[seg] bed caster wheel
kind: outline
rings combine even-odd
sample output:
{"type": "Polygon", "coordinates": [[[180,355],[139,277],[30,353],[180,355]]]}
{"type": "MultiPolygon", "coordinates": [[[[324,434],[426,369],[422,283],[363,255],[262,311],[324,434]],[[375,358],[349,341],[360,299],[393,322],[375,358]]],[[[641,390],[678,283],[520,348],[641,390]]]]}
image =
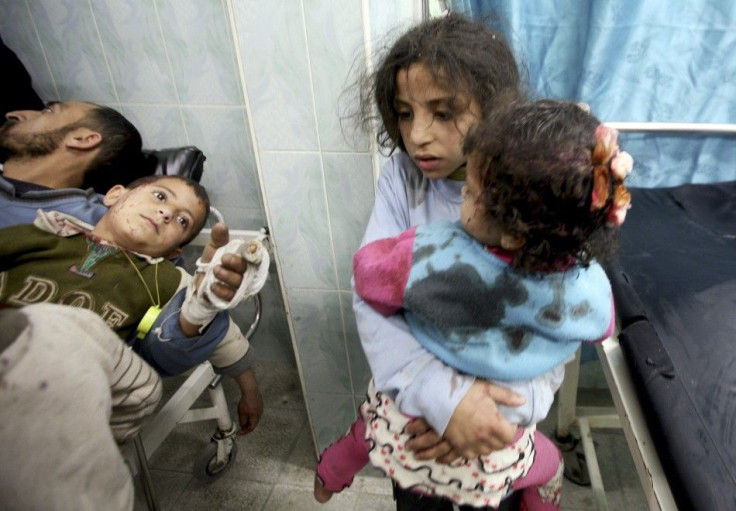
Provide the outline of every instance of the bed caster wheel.
{"type": "Polygon", "coordinates": [[[232,437],[219,440],[213,440],[203,451],[200,457],[195,463],[193,472],[195,477],[199,480],[205,482],[212,482],[224,474],[231,466],[237,455],[237,444],[232,437]],[[218,449],[224,450],[218,455],[218,449]]]}

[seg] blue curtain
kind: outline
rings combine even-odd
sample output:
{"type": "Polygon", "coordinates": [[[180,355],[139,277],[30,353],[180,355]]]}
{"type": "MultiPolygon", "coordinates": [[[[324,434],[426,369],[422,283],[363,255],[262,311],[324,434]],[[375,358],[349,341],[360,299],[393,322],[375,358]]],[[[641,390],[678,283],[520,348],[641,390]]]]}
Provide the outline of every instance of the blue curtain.
{"type": "MultiPolygon", "coordinates": [[[[452,0],[452,9],[485,22],[505,34],[528,73],[531,92],[534,96],[587,102],[595,115],[603,121],[632,121],[736,123],[736,2],[731,0],[604,0],[452,0]]],[[[656,187],[677,185],[688,182],[710,182],[736,179],[736,135],[642,134],[629,133],[621,136],[622,145],[635,157],[636,163],[630,182],[631,186],[656,187]]]]}

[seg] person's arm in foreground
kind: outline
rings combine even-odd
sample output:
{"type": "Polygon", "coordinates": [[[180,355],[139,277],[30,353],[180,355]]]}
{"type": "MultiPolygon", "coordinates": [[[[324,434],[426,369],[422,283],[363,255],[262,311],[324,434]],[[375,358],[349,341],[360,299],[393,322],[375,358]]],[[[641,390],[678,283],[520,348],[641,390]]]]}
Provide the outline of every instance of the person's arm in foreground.
{"type": "Polygon", "coordinates": [[[159,376],[120,341],[118,337],[96,313],[80,308],[39,302],[19,309],[7,308],[0,310],[0,346],[3,358],[8,361],[0,371],[4,386],[0,398],[0,444],[6,460],[23,460],[17,463],[4,463],[0,470],[0,491],[3,509],[133,509],[135,492],[130,470],[124,461],[118,443],[136,433],[144,416],[154,411],[161,393],[159,376]]]}

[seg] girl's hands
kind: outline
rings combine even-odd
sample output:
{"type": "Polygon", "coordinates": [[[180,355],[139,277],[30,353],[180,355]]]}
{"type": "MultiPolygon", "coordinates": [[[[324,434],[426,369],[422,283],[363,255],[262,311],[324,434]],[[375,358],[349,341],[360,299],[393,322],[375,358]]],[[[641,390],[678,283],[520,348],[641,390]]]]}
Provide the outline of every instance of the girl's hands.
{"type": "Polygon", "coordinates": [[[496,403],[500,403],[509,406],[519,406],[525,402],[523,397],[503,387],[485,381],[477,380],[455,410],[449,422],[443,439],[424,419],[415,419],[407,425],[406,432],[415,436],[405,444],[408,450],[413,451],[418,460],[436,459],[440,463],[449,463],[460,457],[473,458],[501,449],[513,442],[516,434],[517,426],[509,423],[499,412],[496,403]]]}
{"type": "Polygon", "coordinates": [[[509,423],[498,410],[496,403],[500,403],[508,406],[518,406],[524,404],[525,398],[506,388],[481,380],[476,380],[455,410],[447,426],[444,436],[463,458],[474,458],[501,449],[513,442],[516,434],[517,426],[509,423]]]}

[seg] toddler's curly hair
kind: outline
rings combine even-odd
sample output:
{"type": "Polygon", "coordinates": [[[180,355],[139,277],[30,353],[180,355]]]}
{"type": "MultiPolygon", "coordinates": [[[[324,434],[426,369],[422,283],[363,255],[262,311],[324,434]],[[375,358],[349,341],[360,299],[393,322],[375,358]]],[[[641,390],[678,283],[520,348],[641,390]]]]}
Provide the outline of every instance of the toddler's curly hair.
{"type": "Polygon", "coordinates": [[[617,246],[617,229],[606,226],[606,215],[611,206],[591,211],[591,200],[593,185],[593,150],[596,145],[595,131],[601,121],[576,104],[549,100],[542,100],[531,103],[511,102],[475,127],[465,140],[464,150],[473,164],[469,170],[478,173],[481,190],[479,198],[488,217],[499,223],[504,231],[523,236],[526,244],[514,254],[512,266],[529,272],[557,270],[575,264],[586,266],[594,259],[604,263],[610,260],[617,246]]]}

